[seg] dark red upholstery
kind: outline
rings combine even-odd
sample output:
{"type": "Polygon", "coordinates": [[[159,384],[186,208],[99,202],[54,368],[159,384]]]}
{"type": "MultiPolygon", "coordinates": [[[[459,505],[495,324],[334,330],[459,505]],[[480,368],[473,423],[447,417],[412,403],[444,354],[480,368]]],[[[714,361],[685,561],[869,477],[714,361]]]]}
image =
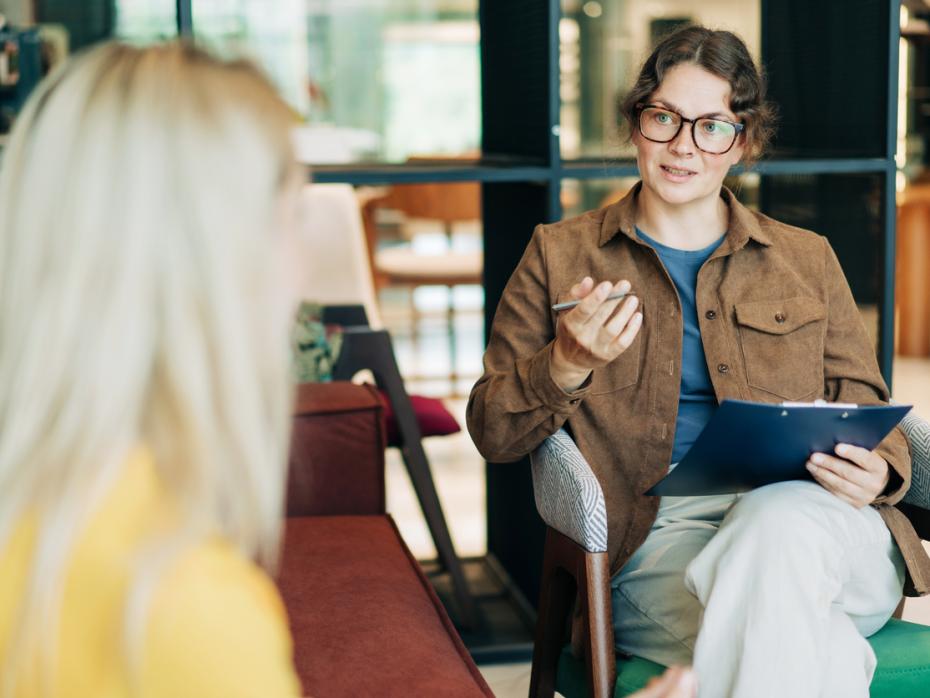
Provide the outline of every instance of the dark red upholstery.
{"type": "Polygon", "coordinates": [[[299,385],[294,419],[288,491],[288,511],[278,584],[288,612],[295,648],[295,663],[305,694],[315,698],[417,696],[481,697],[493,695],[460,640],[446,612],[388,516],[384,515],[384,458],[385,436],[382,401],[375,388],[344,382],[299,385]]]}
{"type": "Polygon", "coordinates": [[[385,512],[384,461],[385,434],[382,403],[376,390],[370,386],[360,386],[347,382],[307,383],[298,386],[292,433],[287,498],[287,516],[339,514],[379,514],[385,512]]]}
{"type": "MultiPolygon", "coordinates": [[[[439,399],[416,395],[411,395],[410,399],[421,433],[422,437],[447,435],[461,431],[461,427],[455,418],[439,399]]],[[[401,439],[396,420],[387,396],[383,391],[379,391],[384,405],[388,446],[396,447],[401,445],[401,439]]]]}
{"type": "Polygon", "coordinates": [[[389,516],[292,517],[287,523],[279,585],[287,607],[295,644],[295,662],[306,694],[319,698],[442,696],[447,698],[493,696],[465,649],[449,618],[415,560],[411,556],[389,516]]]}

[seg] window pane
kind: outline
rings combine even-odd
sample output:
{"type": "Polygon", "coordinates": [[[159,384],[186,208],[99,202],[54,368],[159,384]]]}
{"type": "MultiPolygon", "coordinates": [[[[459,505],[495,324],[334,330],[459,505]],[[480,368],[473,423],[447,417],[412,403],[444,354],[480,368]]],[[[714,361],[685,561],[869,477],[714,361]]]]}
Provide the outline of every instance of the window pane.
{"type": "MultiPolygon", "coordinates": [[[[78,3],[71,0],[36,0],[36,20],[43,24],[58,25],[63,33],[64,45],[70,53],[96,42],[111,38],[118,38],[135,43],[145,43],[177,36],[176,19],[176,0],[84,0],[78,3]]],[[[57,28],[52,26],[51,31],[57,34],[57,28]]]]}
{"type": "Polygon", "coordinates": [[[562,0],[562,16],[560,32],[561,153],[564,159],[604,159],[633,158],[633,149],[626,141],[627,130],[622,127],[617,106],[631,87],[641,65],[660,37],[684,23],[698,23],[733,31],[742,37],[756,61],[760,55],[760,0],[711,0],[701,3],[673,0],[659,4],[642,0],[562,0]]]}
{"type": "Polygon", "coordinates": [[[116,0],[116,26],[115,35],[126,40],[136,42],[145,42],[177,36],[177,25],[176,0],[116,0]]]}
{"type": "Polygon", "coordinates": [[[306,123],[300,141],[304,160],[320,163],[371,161],[404,162],[412,156],[477,156],[480,143],[479,34],[476,0],[284,0],[272,4],[263,0],[192,0],[195,37],[225,53],[246,55],[258,60],[306,123]]]}
{"type": "MultiPolygon", "coordinates": [[[[880,301],[883,281],[883,214],[882,207],[883,175],[874,173],[852,174],[762,176],[752,173],[727,179],[726,184],[743,204],[785,223],[810,230],[827,237],[841,264],[874,345],[878,347],[880,301]]],[[[620,199],[637,182],[637,178],[588,180],[564,180],[561,193],[565,219],[620,199]]]]}

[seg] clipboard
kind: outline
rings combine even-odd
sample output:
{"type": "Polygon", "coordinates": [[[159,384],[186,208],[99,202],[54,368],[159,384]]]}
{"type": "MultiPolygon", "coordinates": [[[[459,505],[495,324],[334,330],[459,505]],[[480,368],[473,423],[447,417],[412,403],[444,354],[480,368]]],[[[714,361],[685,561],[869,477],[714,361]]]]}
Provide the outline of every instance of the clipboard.
{"type": "Polygon", "coordinates": [[[825,402],[768,404],[736,400],[724,400],[690,449],[670,473],[644,494],[651,495],[687,496],[736,493],[787,480],[814,480],[804,465],[813,452],[832,453],[837,443],[847,443],[873,450],[913,407],[908,405],[859,406],[851,404],[825,402]]]}

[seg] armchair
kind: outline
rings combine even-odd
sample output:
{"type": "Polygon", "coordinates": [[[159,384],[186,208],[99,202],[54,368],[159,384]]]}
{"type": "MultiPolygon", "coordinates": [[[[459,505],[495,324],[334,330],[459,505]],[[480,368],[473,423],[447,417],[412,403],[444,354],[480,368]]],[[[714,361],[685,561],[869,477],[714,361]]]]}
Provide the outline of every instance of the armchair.
{"type": "MultiPolygon", "coordinates": [[[[531,698],[550,698],[556,689],[568,698],[586,695],[598,698],[629,695],[666,668],[639,657],[617,657],[614,649],[605,500],[596,476],[564,428],[546,439],[531,456],[534,491],[537,508],[547,527],[538,617],[534,648],[530,692],[531,698]],[[566,630],[576,595],[579,603],[582,643],[580,659],[566,644],[566,630]]],[[[930,627],[900,620],[901,605],[892,620],[869,640],[879,661],[871,688],[871,697],[930,695],[930,627]]],[[[922,539],[930,539],[930,424],[911,413],[900,424],[910,443],[913,462],[913,484],[899,508],[909,517],[922,539]]]]}

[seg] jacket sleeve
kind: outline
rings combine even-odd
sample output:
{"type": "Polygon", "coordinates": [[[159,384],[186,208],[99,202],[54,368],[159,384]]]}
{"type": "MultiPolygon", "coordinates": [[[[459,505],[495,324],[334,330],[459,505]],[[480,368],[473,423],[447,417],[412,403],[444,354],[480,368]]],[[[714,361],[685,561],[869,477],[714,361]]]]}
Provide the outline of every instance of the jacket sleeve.
{"type": "Polygon", "coordinates": [[[556,432],[576,409],[590,388],[590,377],[578,390],[568,393],[553,381],[550,372],[550,358],[554,336],[554,328],[550,306],[553,301],[547,271],[545,242],[545,226],[539,225],[536,230],[521,260],[506,286],[496,311],[484,359],[484,373],[471,391],[467,409],[467,424],[469,432],[480,453],[491,462],[515,461],[529,453],[547,437],[556,432]]]}
{"type": "MultiPolygon", "coordinates": [[[[824,356],[825,398],[830,401],[864,404],[882,404],[888,402],[890,395],[879,369],[871,341],[866,331],[845,276],[833,249],[824,237],[824,279],[828,309],[824,356]]],[[[875,500],[874,504],[895,504],[905,495],[911,483],[911,458],[906,438],[900,428],[895,428],[874,450],[888,462],[891,470],[887,490],[875,500]]]]}

